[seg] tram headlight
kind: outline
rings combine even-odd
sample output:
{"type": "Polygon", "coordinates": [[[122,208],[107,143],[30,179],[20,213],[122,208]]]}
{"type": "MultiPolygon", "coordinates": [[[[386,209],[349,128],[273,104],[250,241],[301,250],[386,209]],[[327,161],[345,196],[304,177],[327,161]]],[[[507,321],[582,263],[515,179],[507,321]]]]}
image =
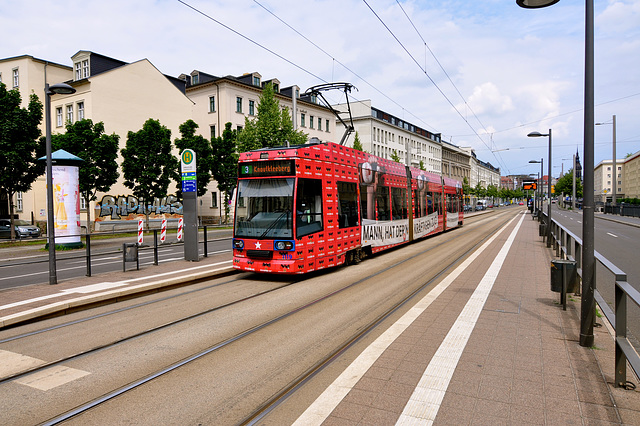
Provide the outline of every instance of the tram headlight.
{"type": "Polygon", "coordinates": [[[244,247],[244,241],[240,239],[234,239],[232,244],[234,249],[242,250],[244,247]]]}
{"type": "Polygon", "coordinates": [[[274,241],[274,246],[275,250],[280,251],[290,251],[294,249],[294,243],[291,241],[274,241]]]}

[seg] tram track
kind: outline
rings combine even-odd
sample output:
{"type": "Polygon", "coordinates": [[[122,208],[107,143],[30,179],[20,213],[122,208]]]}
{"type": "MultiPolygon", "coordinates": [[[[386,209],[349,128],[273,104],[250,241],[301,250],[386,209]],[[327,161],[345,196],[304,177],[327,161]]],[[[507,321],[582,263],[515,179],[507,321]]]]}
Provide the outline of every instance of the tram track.
{"type": "MultiPolygon", "coordinates": [[[[203,350],[116,389],[49,420],[42,424],[58,424],[88,411],[121,395],[139,387],[203,357],[235,343],[242,339],[344,292],[354,287],[367,282],[394,268],[402,267],[404,263],[426,254],[443,244],[453,242],[465,234],[452,232],[446,240],[435,246],[422,250],[411,256],[377,271],[336,290],[289,310],[283,314],[258,324],[224,340],[218,342],[203,350]]],[[[378,327],[388,318],[402,308],[449,270],[463,260],[498,229],[505,225],[509,219],[502,218],[503,214],[485,218],[495,220],[499,223],[487,232],[468,249],[443,267],[411,293],[379,315],[339,345],[314,365],[305,371],[254,410],[251,414],[242,420],[241,424],[254,424],[263,418],[346,351],[378,327]]],[[[262,292],[245,299],[240,299],[212,309],[210,311],[222,309],[285,287],[293,284],[294,282],[262,292]]],[[[183,322],[205,315],[212,312],[204,312],[179,320],[183,322]]],[[[148,331],[144,335],[150,334],[171,326],[167,324],[148,331]]],[[[130,336],[122,342],[136,338],[141,336],[130,336]]],[[[70,360],[56,360],[57,365],[70,360]]],[[[7,381],[16,379],[12,377],[0,382],[0,385],[7,381]]],[[[85,357],[89,353],[77,355],[85,357]]],[[[107,346],[95,350],[104,350],[107,346]]]]}

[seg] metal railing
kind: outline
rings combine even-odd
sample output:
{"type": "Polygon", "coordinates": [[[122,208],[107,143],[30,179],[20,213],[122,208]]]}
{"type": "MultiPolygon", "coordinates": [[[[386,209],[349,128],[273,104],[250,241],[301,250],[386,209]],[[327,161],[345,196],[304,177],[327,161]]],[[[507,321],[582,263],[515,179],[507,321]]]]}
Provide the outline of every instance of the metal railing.
{"type": "MultiPolygon", "coordinates": [[[[58,262],[73,260],[84,259],[86,264],[86,276],[92,276],[92,269],[91,265],[95,258],[117,254],[122,254],[122,248],[97,252],[92,251],[92,242],[95,238],[107,235],[110,237],[118,237],[118,235],[132,235],[132,230],[118,231],[96,232],[90,234],[72,235],[70,237],[79,236],[84,240],[85,246],[84,254],[66,256],[58,258],[58,262]]],[[[159,261],[158,254],[161,249],[183,244],[185,243],[176,241],[160,243],[158,236],[160,229],[144,230],[145,235],[153,234],[153,245],[145,245],[139,246],[139,251],[153,251],[153,265],[158,265],[159,261]]],[[[0,268],[7,267],[23,266],[40,263],[47,263],[48,259],[44,257],[42,259],[25,261],[26,262],[7,262],[0,263],[0,268]]],[[[198,241],[198,244],[203,244],[203,256],[208,258],[208,243],[217,239],[209,239],[207,234],[208,226],[200,226],[198,229],[203,232],[203,239],[198,241]]],[[[46,241],[46,237],[40,239],[46,241]]]]}
{"type": "MultiPolygon", "coordinates": [[[[594,297],[602,313],[615,330],[615,387],[626,387],[630,384],[627,380],[627,362],[638,376],[640,376],[640,357],[628,338],[627,329],[627,320],[628,316],[627,301],[631,301],[640,309],[640,292],[627,282],[627,274],[595,250],[594,255],[596,261],[612,274],[615,280],[615,300],[613,310],[605,300],[598,289],[594,289],[594,297]]],[[[551,227],[552,241],[551,247],[555,252],[556,257],[575,261],[578,277],[582,278],[582,239],[552,219],[551,227]]],[[[538,219],[548,226],[548,218],[545,212],[539,211],[537,215],[538,219]]]]}

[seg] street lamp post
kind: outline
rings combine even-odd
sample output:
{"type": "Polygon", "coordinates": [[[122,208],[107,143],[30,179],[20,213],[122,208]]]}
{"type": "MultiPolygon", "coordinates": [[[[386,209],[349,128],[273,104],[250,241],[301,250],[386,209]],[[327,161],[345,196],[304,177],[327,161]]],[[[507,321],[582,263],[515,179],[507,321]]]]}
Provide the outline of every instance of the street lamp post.
{"type": "MultiPolygon", "coordinates": [[[[594,342],[593,326],[595,318],[595,300],[594,296],[595,286],[594,224],[594,210],[595,206],[594,199],[594,0],[585,0],[585,55],[584,126],[584,153],[583,212],[583,231],[582,236],[583,240],[582,255],[582,292],[581,315],[580,345],[584,347],[592,347],[594,342]]],[[[560,0],[516,0],[517,4],[524,8],[538,8],[551,6],[560,0]]]]}
{"type": "Polygon", "coordinates": [[[550,128],[547,134],[543,134],[539,132],[532,132],[527,135],[529,137],[539,137],[548,136],[548,183],[547,192],[548,200],[547,211],[548,215],[547,232],[547,247],[551,247],[551,186],[552,164],[552,131],[550,128]]]}
{"type": "Polygon", "coordinates": [[[56,258],[55,249],[55,231],[54,214],[53,191],[52,162],[51,127],[51,95],[56,94],[73,94],[76,90],[68,84],[63,83],[51,85],[45,82],[45,108],[46,154],[46,166],[47,220],[48,251],[49,253],[49,285],[57,284],[56,258]]]}

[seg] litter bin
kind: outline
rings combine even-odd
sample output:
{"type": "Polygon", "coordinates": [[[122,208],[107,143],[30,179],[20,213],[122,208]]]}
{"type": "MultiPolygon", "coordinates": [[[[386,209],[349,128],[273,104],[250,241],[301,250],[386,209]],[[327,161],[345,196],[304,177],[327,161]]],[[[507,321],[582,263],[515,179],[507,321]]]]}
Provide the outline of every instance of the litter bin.
{"type": "Polygon", "coordinates": [[[551,261],[551,291],[562,293],[563,283],[563,274],[566,281],[566,293],[576,293],[579,291],[577,275],[576,261],[556,259],[551,261]]]}
{"type": "Polygon", "coordinates": [[[547,235],[546,228],[546,223],[544,222],[540,222],[539,225],[539,236],[545,237],[547,235]]]}
{"type": "Polygon", "coordinates": [[[136,269],[139,270],[138,246],[137,243],[123,243],[123,272],[126,271],[126,262],[136,262],[136,269]]]}

